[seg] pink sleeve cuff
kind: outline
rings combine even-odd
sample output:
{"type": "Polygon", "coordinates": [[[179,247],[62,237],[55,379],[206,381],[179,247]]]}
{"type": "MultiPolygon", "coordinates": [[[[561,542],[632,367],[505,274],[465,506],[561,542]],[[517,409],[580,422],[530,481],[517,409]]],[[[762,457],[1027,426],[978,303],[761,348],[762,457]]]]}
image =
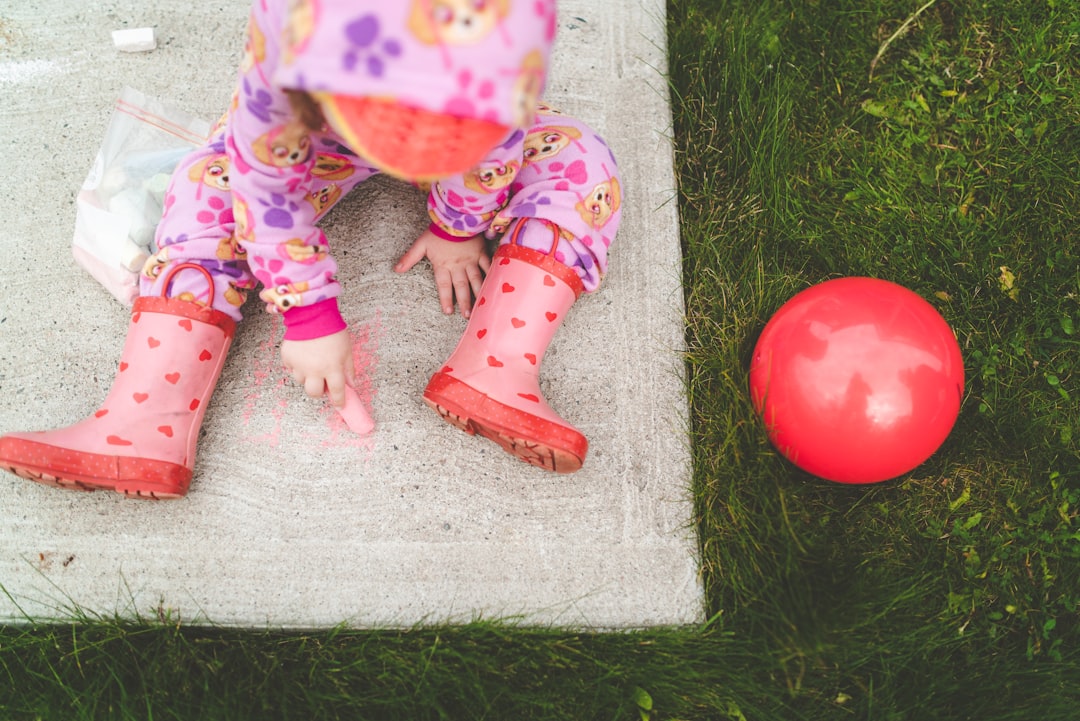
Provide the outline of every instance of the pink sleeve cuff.
{"type": "Polygon", "coordinates": [[[448,232],[437,224],[433,222],[429,224],[429,231],[431,232],[439,238],[453,242],[463,242],[473,237],[473,235],[459,236],[454,235],[448,232]]]}
{"type": "Polygon", "coordinates": [[[286,328],[284,336],[285,340],[310,340],[327,336],[345,329],[347,325],[341,316],[336,298],[330,298],[311,305],[294,307],[283,314],[283,320],[286,328]]]}

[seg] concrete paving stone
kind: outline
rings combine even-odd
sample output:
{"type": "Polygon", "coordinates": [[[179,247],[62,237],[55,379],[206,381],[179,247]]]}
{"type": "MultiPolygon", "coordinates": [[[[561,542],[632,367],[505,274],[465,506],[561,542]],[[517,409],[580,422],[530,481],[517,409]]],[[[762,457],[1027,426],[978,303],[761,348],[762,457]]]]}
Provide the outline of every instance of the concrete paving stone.
{"type": "MultiPolygon", "coordinates": [[[[157,503],[128,500],[116,494],[64,492],[0,473],[0,621],[66,619],[73,613],[152,617],[161,610],[186,623],[305,629],[345,623],[364,628],[490,619],[581,628],[619,628],[698,623],[704,610],[691,496],[687,408],[683,364],[683,307],[665,51],[664,0],[564,0],[559,7],[559,34],[546,100],[590,123],[608,140],[620,162],[625,188],[623,221],[604,286],[579,301],[552,345],[543,370],[543,390],[553,406],[590,438],[590,454],[581,472],[555,476],[512,459],[493,444],[453,430],[423,405],[420,391],[459,339],[465,321],[441,315],[427,267],[396,276],[391,264],[426,225],[423,197],[413,188],[381,177],[365,183],[323,221],[341,266],[343,312],[352,327],[376,430],[368,439],[353,437],[325,404],[308,399],[280,370],[278,321],[252,302],[207,415],[191,491],[184,500],[157,503]]],[[[50,428],[75,422],[93,412],[112,384],[129,312],[74,263],[71,252],[76,193],[86,177],[121,89],[128,85],[212,121],[229,103],[248,10],[245,0],[86,0],[0,0],[0,218],[3,222],[0,317],[0,432],[50,428]],[[158,46],[147,53],[117,51],[112,30],[154,27],[158,46]]]]}

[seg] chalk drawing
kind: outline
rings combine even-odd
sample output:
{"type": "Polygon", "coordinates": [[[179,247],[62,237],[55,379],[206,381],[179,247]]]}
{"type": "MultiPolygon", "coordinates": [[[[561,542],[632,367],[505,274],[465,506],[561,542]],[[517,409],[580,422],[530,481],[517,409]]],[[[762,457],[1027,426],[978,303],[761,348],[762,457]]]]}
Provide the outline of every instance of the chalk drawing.
{"type": "MultiPolygon", "coordinates": [[[[284,437],[312,446],[327,448],[353,448],[371,452],[374,447],[374,433],[361,437],[350,431],[340,415],[327,399],[318,413],[324,424],[321,428],[290,427],[286,422],[292,404],[317,402],[303,394],[303,390],[294,383],[282,364],[278,349],[283,329],[279,326],[260,344],[250,376],[251,384],[244,397],[244,407],[241,416],[244,428],[254,432],[244,438],[247,442],[271,448],[279,447],[284,437]],[[262,432],[255,431],[266,427],[267,415],[272,427],[262,432]]],[[[375,319],[369,323],[351,324],[349,329],[357,381],[356,391],[365,408],[371,412],[376,390],[371,380],[377,371],[378,348],[382,333],[381,312],[376,312],[375,319]]]]}

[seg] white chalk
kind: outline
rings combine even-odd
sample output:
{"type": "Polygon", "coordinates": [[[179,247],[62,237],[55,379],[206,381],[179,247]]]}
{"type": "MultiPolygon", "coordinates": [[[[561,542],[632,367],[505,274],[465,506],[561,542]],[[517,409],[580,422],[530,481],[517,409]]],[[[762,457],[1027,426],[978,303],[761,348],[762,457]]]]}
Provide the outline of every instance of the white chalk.
{"type": "Polygon", "coordinates": [[[120,248],[121,262],[122,267],[126,270],[137,273],[141,271],[149,257],[149,253],[142,247],[129,240],[125,240],[120,248]]]}
{"type": "Polygon", "coordinates": [[[157,173],[144,183],[144,188],[157,200],[159,204],[163,202],[163,198],[167,191],[171,179],[171,175],[167,173],[157,173]]]}
{"type": "MultiPolygon", "coordinates": [[[[145,249],[149,248],[153,240],[157,223],[160,219],[161,210],[144,191],[134,188],[128,188],[113,196],[108,203],[109,212],[127,219],[129,223],[127,235],[134,244],[145,249]]],[[[141,270],[142,264],[146,259],[131,261],[132,255],[125,250],[120,264],[132,270],[141,270]],[[137,262],[137,266],[132,266],[129,262],[137,262]]]]}
{"type": "Polygon", "coordinates": [[[151,27],[145,27],[111,31],[115,49],[126,52],[136,52],[152,50],[156,48],[155,30],[151,27]]]}

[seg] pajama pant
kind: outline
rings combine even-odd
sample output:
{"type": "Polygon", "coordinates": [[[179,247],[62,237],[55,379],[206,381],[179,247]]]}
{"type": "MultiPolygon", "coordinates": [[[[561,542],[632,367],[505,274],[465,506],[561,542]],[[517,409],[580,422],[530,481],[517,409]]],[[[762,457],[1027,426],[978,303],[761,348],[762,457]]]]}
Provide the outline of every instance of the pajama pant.
{"type": "MultiPolygon", "coordinates": [[[[174,171],[164,203],[163,217],[155,235],[159,251],[148,261],[140,280],[141,296],[164,294],[211,306],[240,321],[247,294],[258,285],[248,263],[246,249],[235,237],[233,198],[229,188],[229,160],[222,132],[186,157],[174,171]],[[195,263],[207,269],[215,282],[212,298],[202,273],[175,273],[167,290],[160,287],[170,268],[179,263],[195,263]]],[[[607,250],[619,217],[609,224],[607,235],[591,234],[587,222],[577,223],[590,201],[584,190],[568,183],[562,170],[549,172],[539,166],[521,174],[522,181],[487,233],[509,243],[515,224],[536,219],[548,222],[527,222],[515,242],[548,254],[552,248],[552,223],[560,230],[555,258],[576,271],[589,293],[598,287],[607,266],[607,250]],[[563,221],[574,216],[573,224],[563,221]]],[[[311,134],[313,150],[317,155],[307,197],[321,217],[361,182],[378,173],[331,135],[311,134]]],[[[591,176],[608,178],[607,187],[618,182],[610,179],[615,170],[610,151],[596,135],[582,141],[594,144],[592,155],[605,161],[591,176]]]]}

